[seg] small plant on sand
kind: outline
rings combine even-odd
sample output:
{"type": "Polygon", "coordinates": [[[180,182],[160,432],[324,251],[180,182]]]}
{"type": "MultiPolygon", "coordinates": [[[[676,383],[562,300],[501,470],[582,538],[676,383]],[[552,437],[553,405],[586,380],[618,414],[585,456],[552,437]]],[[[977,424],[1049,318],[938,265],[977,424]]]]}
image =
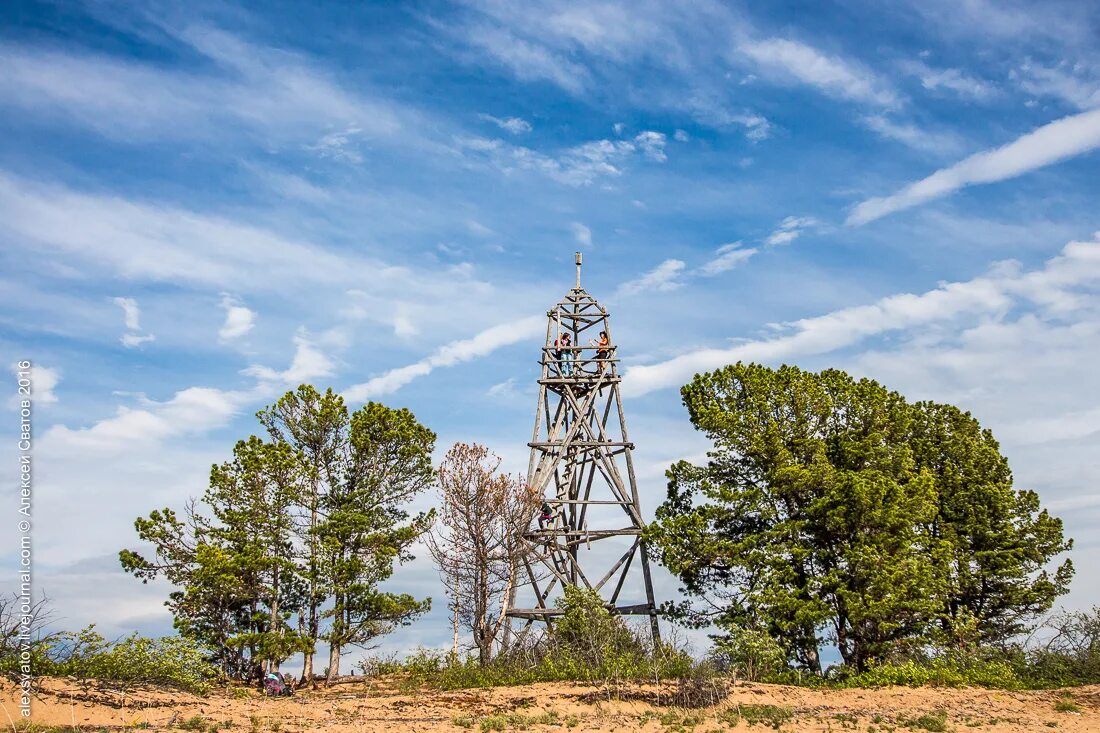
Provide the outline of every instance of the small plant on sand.
{"type": "Polygon", "coordinates": [[[839,722],[842,728],[849,729],[853,729],[857,727],[858,719],[855,715],[848,713],[838,713],[833,716],[835,720],[839,722]]]}
{"type": "Polygon", "coordinates": [[[183,730],[197,731],[201,732],[207,730],[207,722],[203,716],[199,715],[195,715],[179,723],[178,727],[183,730]]]}
{"type": "Polygon", "coordinates": [[[1055,702],[1054,706],[1054,710],[1058,712],[1080,713],[1081,709],[1071,697],[1065,697],[1055,702]]]}
{"type": "Polygon", "coordinates": [[[932,733],[943,733],[948,730],[947,723],[947,714],[946,710],[941,709],[931,713],[925,713],[915,718],[909,719],[899,719],[899,723],[911,729],[930,731],[932,733]]]}
{"type": "Polygon", "coordinates": [[[451,719],[452,724],[457,727],[465,729],[473,728],[474,722],[473,718],[466,716],[456,716],[451,719]]]}
{"type": "Polygon", "coordinates": [[[735,728],[739,724],[741,717],[737,707],[730,707],[718,713],[717,716],[718,721],[731,728],[735,728]]]}
{"type": "Polygon", "coordinates": [[[481,731],[503,731],[507,729],[507,719],[501,715],[493,715],[482,718],[479,722],[479,727],[481,731]]]}
{"type": "Polygon", "coordinates": [[[792,708],[772,705],[744,705],[739,707],[740,716],[751,726],[758,724],[767,725],[778,730],[782,724],[790,720],[793,716],[792,708]]]}
{"type": "Polygon", "coordinates": [[[685,731],[692,730],[703,722],[703,717],[695,714],[688,714],[678,710],[671,710],[662,714],[658,717],[658,721],[665,727],[666,733],[684,733],[685,731]]]}

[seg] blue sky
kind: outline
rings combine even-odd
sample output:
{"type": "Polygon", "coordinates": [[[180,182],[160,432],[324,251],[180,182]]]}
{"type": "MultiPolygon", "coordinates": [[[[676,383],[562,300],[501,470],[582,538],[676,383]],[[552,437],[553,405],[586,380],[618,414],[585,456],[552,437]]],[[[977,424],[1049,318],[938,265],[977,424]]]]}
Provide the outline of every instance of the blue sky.
{"type": "MultiPolygon", "coordinates": [[[[1092,4],[921,0],[888,4],[532,2],[265,4],[265,12],[223,3],[4,3],[0,10],[0,355],[6,365],[27,357],[37,363],[36,579],[70,627],[96,621],[109,633],[170,629],[162,585],[143,586],[117,569],[117,549],[133,544],[132,519],[202,492],[210,463],[225,459],[234,441],[258,429],[252,413],[300,381],[335,387],[356,405],[370,398],[410,408],[440,435],[440,450],[459,440],[486,442],[516,471],[526,467],[542,313],[571,286],[573,251],[585,252],[585,286],[610,309],[625,368],[626,405],[647,516],[663,498],[665,467],[707,449],[688,423],[676,389],[693,374],[740,359],[848,369],[918,398],[952,402],[970,410],[1001,439],[1020,486],[1033,487],[1067,523],[1078,573],[1066,605],[1080,608],[1100,601],[1100,450],[1100,208],[1100,32],[1100,8],[1092,4]]],[[[442,599],[433,570],[422,558],[399,572],[393,586],[442,599]]],[[[443,619],[433,618],[388,640],[389,649],[447,640],[443,619]]],[[[675,581],[659,576],[659,596],[675,593],[675,581]]],[[[14,446],[14,419],[1,433],[14,446]]]]}

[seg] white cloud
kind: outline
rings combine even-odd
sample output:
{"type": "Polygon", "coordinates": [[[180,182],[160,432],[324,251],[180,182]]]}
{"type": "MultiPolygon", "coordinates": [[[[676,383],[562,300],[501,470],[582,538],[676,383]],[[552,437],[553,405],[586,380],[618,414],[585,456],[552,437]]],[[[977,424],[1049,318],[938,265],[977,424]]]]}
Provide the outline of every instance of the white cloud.
{"type": "Polygon", "coordinates": [[[1038,96],[1058,98],[1082,110],[1087,110],[1100,106],[1100,79],[1088,74],[1083,66],[1062,64],[1054,67],[1049,67],[1029,62],[1011,75],[1018,80],[1021,88],[1028,93],[1038,96]]]}
{"type": "Polygon", "coordinates": [[[740,45],[737,49],[755,62],[765,70],[792,77],[798,81],[816,87],[829,96],[882,106],[891,106],[897,103],[897,97],[887,83],[872,72],[855,62],[827,55],[808,45],[792,40],[777,38],[769,38],[763,40],[747,42],[740,45]]]}
{"type": "Polygon", "coordinates": [[[353,251],[333,250],[222,217],[178,207],[105,195],[93,195],[0,173],[0,218],[5,224],[0,246],[18,244],[41,259],[43,266],[78,266],[88,275],[125,281],[168,282],[177,287],[231,291],[242,299],[272,294],[316,308],[318,298],[341,298],[347,291],[371,282],[369,303],[356,303],[389,320],[403,307],[419,325],[431,321],[443,329],[459,305],[473,309],[477,300],[492,292],[499,295],[501,289],[480,280],[470,268],[429,269],[394,266],[353,251]]]}
{"type": "Polygon", "coordinates": [[[612,142],[604,140],[589,143],[567,150],[556,156],[550,156],[522,146],[514,146],[501,140],[472,137],[456,139],[459,154],[482,159],[507,175],[517,170],[535,171],[561,183],[577,187],[590,185],[600,177],[621,175],[622,170],[613,164],[633,152],[633,145],[623,141],[612,142]]]}
{"type": "Polygon", "coordinates": [[[87,428],[71,429],[63,425],[53,426],[45,432],[44,441],[61,442],[70,447],[110,452],[122,451],[139,444],[153,444],[171,437],[201,433],[226,424],[242,408],[248,394],[203,387],[191,387],[178,392],[164,403],[142,398],[140,410],[121,406],[113,417],[101,420],[87,428]]]}
{"type": "Polygon", "coordinates": [[[707,126],[722,128],[733,125],[745,127],[745,137],[752,142],[759,142],[768,138],[771,134],[772,125],[767,118],[760,114],[749,111],[731,111],[724,99],[719,96],[696,91],[689,94],[686,99],[679,93],[671,97],[675,102],[670,102],[669,106],[678,107],[686,107],[696,121],[707,126]]]}
{"type": "Polygon", "coordinates": [[[308,149],[317,153],[320,157],[335,160],[340,162],[356,164],[361,163],[363,159],[357,148],[356,139],[363,130],[357,125],[351,125],[342,130],[330,132],[324,135],[312,145],[305,146],[308,149]]]}
{"type": "Polygon", "coordinates": [[[293,242],[272,233],[226,219],[176,207],[81,193],[66,188],[13,177],[0,172],[0,212],[10,236],[17,237],[33,250],[96,265],[124,279],[141,278],[174,282],[235,286],[264,283],[267,288],[302,280],[328,282],[347,280],[371,272],[372,266],[385,270],[385,266],[351,257],[341,258],[316,247],[293,242]]]}
{"type": "Polygon", "coordinates": [[[1006,430],[999,431],[999,437],[1020,444],[1034,444],[1067,441],[1090,437],[1100,433],[1100,406],[1082,410],[1072,410],[1052,416],[1039,417],[1021,420],[1013,424],[1006,430]]]}
{"type": "Polygon", "coordinates": [[[440,347],[427,357],[408,365],[392,369],[363,383],[352,385],[343,391],[344,398],[350,402],[364,402],[376,397],[392,393],[416,379],[429,374],[437,368],[448,367],[487,355],[498,349],[539,335],[545,327],[545,317],[533,316],[489,327],[470,338],[451,342],[440,347]]]}
{"type": "Polygon", "coordinates": [[[116,297],[111,300],[122,309],[124,313],[124,322],[127,329],[136,331],[140,329],[140,309],[135,299],[126,297],[116,297]]]}
{"type": "Polygon", "coordinates": [[[499,118],[488,114],[479,114],[480,118],[496,125],[500,128],[514,135],[518,135],[531,132],[532,128],[531,124],[522,118],[516,117],[499,118]]]}
{"type": "Polygon", "coordinates": [[[100,420],[85,428],[72,429],[62,425],[55,425],[46,430],[44,438],[53,448],[63,444],[65,450],[85,449],[110,452],[127,451],[139,444],[146,446],[159,444],[168,438],[202,434],[229,424],[233,417],[250,405],[278,394],[283,390],[320,377],[331,376],[333,369],[332,362],[301,332],[294,339],[296,349],[290,367],[282,372],[258,365],[247,368],[242,373],[258,380],[251,387],[241,390],[227,390],[196,386],[178,390],[169,400],[157,401],[138,395],[138,407],[120,406],[113,416],[100,420]]]}
{"type": "Polygon", "coordinates": [[[320,378],[331,376],[335,370],[335,366],[331,359],[319,349],[315,341],[308,336],[303,330],[293,337],[296,348],[291,364],[286,370],[278,371],[265,366],[253,365],[242,371],[243,374],[254,377],[261,383],[274,383],[280,386],[294,386],[320,378]]]}
{"type": "Polygon", "coordinates": [[[885,216],[950,194],[966,186],[1005,180],[1077,155],[1089,152],[1100,146],[1100,109],[1063,118],[1047,124],[1001,147],[978,153],[912,184],[889,196],[866,199],[854,208],[847,221],[848,225],[861,225],[885,216]]]}
{"type": "Polygon", "coordinates": [[[420,330],[409,316],[399,312],[393,319],[393,324],[394,334],[398,337],[404,339],[409,339],[419,335],[420,330]]]}
{"type": "Polygon", "coordinates": [[[155,341],[155,335],[151,334],[143,334],[128,332],[120,336],[120,341],[126,348],[135,348],[145,343],[155,341]]]}
{"type": "Polygon", "coordinates": [[[674,139],[679,142],[686,142],[690,140],[689,134],[685,131],[681,129],[676,129],[673,135],[674,139]]]}
{"type": "Polygon", "coordinates": [[[800,236],[805,229],[816,226],[817,220],[812,217],[803,217],[787,216],[779,225],[768,237],[765,241],[766,246],[774,246],[787,244],[793,241],[800,236]]]}
{"type": "Polygon", "coordinates": [[[486,396],[502,402],[511,403],[524,402],[535,397],[535,392],[525,387],[521,387],[517,385],[517,381],[515,377],[511,377],[504,381],[493,385],[486,390],[486,396]]]}
{"type": "Polygon", "coordinates": [[[144,343],[155,340],[154,334],[141,334],[140,317],[140,309],[136,300],[128,297],[116,297],[111,300],[123,310],[125,327],[129,330],[120,337],[120,341],[126,348],[135,348],[144,343]]]}
{"type": "Polygon", "coordinates": [[[572,93],[580,93],[588,82],[588,72],[583,66],[572,61],[540,44],[520,38],[505,29],[486,25],[478,25],[462,29],[463,41],[484,50],[496,63],[512,72],[517,78],[526,81],[548,81],[572,93]]]}
{"type": "Polygon", "coordinates": [[[758,251],[754,248],[743,248],[741,242],[734,242],[719,247],[715,253],[715,257],[703,265],[699,271],[703,276],[712,276],[732,270],[749,259],[758,251]]]}
{"type": "Polygon", "coordinates": [[[919,78],[923,88],[931,91],[946,90],[953,92],[958,95],[979,101],[986,101],[998,95],[998,90],[992,84],[967,74],[958,69],[952,68],[936,69],[919,62],[908,65],[908,70],[919,78]]]}
{"type": "Polygon", "coordinates": [[[899,142],[916,150],[942,155],[959,152],[962,148],[962,142],[954,135],[950,133],[928,131],[910,123],[897,122],[883,115],[868,115],[862,118],[863,123],[870,129],[885,138],[899,142]]]}
{"type": "Polygon", "coordinates": [[[473,234],[479,237],[490,237],[496,234],[491,228],[475,220],[472,219],[467,221],[466,225],[468,230],[473,234]]]}
{"type": "Polygon", "coordinates": [[[249,171],[270,189],[281,197],[316,204],[332,201],[333,195],[323,187],[316,185],[303,177],[247,162],[243,162],[242,167],[249,171]]]}
{"type": "Polygon", "coordinates": [[[999,318],[1016,305],[1027,303],[1055,315],[1081,307],[1083,299],[1077,288],[1100,285],[1100,241],[1100,237],[1090,242],[1070,242],[1060,255],[1047,261],[1042,269],[1024,271],[1015,263],[1003,263],[994,267],[988,274],[963,282],[944,283],[935,289],[919,294],[904,293],[886,297],[872,304],[847,308],[821,316],[799,320],[786,325],[793,333],[768,339],[746,342],[727,348],[711,348],[692,351],[661,363],[630,368],[624,378],[624,389],[634,396],[682,384],[698,372],[710,370],[738,361],[775,361],[832,352],[880,334],[948,322],[963,315],[999,318]]]}
{"type": "Polygon", "coordinates": [[[753,142],[759,142],[768,138],[771,133],[771,124],[766,118],[760,115],[744,115],[736,117],[736,121],[745,126],[746,130],[745,134],[746,138],[753,142]]]}
{"type": "Polygon", "coordinates": [[[636,136],[634,140],[638,147],[647,158],[660,162],[666,161],[667,157],[665,153],[665,148],[667,140],[663,133],[652,131],[643,131],[636,136]]]}
{"type": "Polygon", "coordinates": [[[667,259],[637,279],[621,284],[617,291],[621,296],[629,296],[647,292],[669,292],[682,286],[681,276],[685,268],[685,262],[675,259],[667,259]]]}
{"type": "Polygon", "coordinates": [[[54,391],[60,380],[61,373],[58,369],[47,367],[34,363],[29,370],[21,367],[17,364],[12,364],[11,371],[15,374],[30,371],[31,386],[30,387],[31,393],[29,397],[17,394],[12,396],[9,402],[9,407],[18,408],[20,400],[29,399],[36,405],[42,405],[56,403],[59,399],[54,391]]]}
{"type": "Polygon", "coordinates": [[[496,396],[509,395],[515,393],[515,378],[511,377],[503,382],[492,385],[487,391],[486,394],[490,396],[496,396]]]}
{"type": "Polygon", "coordinates": [[[561,183],[577,187],[590,185],[600,178],[621,176],[623,162],[640,154],[646,159],[658,162],[666,161],[665,147],[666,139],[662,132],[644,131],[631,140],[611,140],[603,139],[586,142],[566,149],[552,156],[526,147],[513,145],[503,140],[477,137],[462,137],[455,140],[458,154],[484,159],[507,175],[518,169],[535,171],[561,183]]]}
{"type": "Polygon", "coordinates": [[[575,241],[582,246],[591,247],[593,242],[591,229],[587,226],[580,222],[572,222],[570,226],[575,241]]]}
{"type": "Polygon", "coordinates": [[[124,142],[181,138],[219,140],[250,135],[268,146],[313,140],[327,128],[355,126],[374,139],[397,138],[419,128],[418,116],[393,101],[356,95],[341,88],[304,56],[289,51],[250,44],[217,28],[197,26],[178,28],[162,25],[160,29],[205,58],[214,73],[203,74],[172,70],[160,65],[96,54],[82,54],[9,44],[0,49],[0,66],[6,70],[0,78],[0,98],[12,106],[76,121],[104,136],[124,142]]]}
{"type": "Polygon", "coordinates": [[[220,305],[225,311],[225,320],[219,332],[219,339],[223,341],[235,340],[247,334],[253,327],[255,323],[255,312],[241,304],[237,298],[225,293],[222,297],[220,305]]]}

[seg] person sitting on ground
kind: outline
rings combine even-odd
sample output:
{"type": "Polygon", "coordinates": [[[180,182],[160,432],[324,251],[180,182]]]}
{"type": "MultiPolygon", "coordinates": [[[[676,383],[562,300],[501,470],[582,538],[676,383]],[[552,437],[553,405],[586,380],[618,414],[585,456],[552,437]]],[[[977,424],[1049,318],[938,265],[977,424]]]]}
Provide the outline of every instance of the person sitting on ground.
{"type": "Polygon", "coordinates": [[[556,349],[555,356],[559,361],[561,376],[568,377],[572,376],[575,354],[572,349],[571,335],[567,332],[561,334],[555,341],[554,345],[556,349]]]}
{"type": "Polygon", "coordinates": [[[293,694],[293,689],[285,683],[282,677],[272,671],[267,673],[264,678],[264,693],[269,696],[289,696],[293,694]]]}

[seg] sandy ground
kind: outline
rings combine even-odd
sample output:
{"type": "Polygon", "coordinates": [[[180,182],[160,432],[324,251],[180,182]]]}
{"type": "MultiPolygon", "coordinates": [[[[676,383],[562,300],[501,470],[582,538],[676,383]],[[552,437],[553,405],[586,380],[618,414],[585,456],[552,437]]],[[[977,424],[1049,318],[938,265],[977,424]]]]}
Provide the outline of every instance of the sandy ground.
{"type": "MultiPolygon", "coordinates": [[[[438,691],[407,691],[394,681],[337,685],[329,690],[302,691],[292,698],[265,699],[252,692],[221,690],[204,697],[154,690],[132,690],[126,694],[83,688],[64,680],[46,680],[33,704],[30,730],[115,730],[123,728],[227,730],[243,733],[293,733],[322,730],[332,733],[483,730],[664,731],[668,733],[773,729],[771,720],[750,724],[748,717],[775,717],[765,706],[777,706],[792,717],[777,724],[782,731],[913,731],[928,730],[1001,732],[1062,730],[1100,732],[1100,685],[1060,691],[997,691],[977,689],[897,688],[827,691],[763,684],[736,683],[728,700],[713,708],[686,710],[659,704],[654,686],[633,687],[628,699],[609,702],[590,687],[556,683],[484,690],[438,691]],[[741,710],[739,721],[731,712],[741,710]]],[[[1,687],[4,711],[19,723],[16,688],[5,681],[1,687]]]]}

